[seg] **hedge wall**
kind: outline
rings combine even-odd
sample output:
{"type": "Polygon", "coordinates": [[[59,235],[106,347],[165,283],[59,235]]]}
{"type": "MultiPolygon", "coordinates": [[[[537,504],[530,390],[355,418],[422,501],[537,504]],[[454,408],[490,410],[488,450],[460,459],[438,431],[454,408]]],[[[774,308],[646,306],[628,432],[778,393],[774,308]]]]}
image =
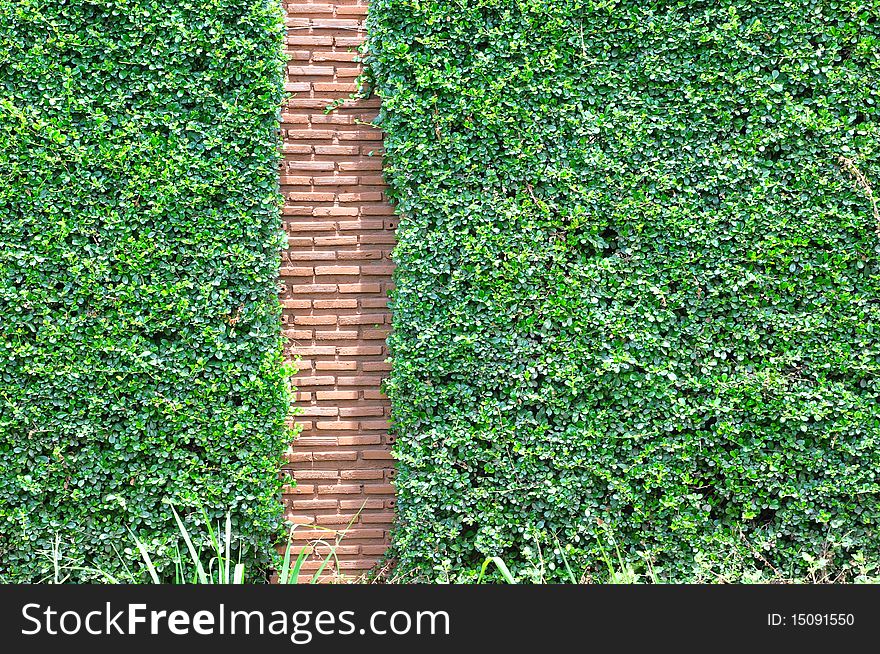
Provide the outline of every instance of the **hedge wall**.
{"type": "Polygon", "coordinates": [[[284,429],[289,400],[282,363],[276,281],[280,240],[277,118],[283,91],[283,17],[275,0],[0,0],[0,581],[30,581],[42,578],[51,565],[47,555],[57,534],[66,565],[93,565],[117,574],[122,565],[114,550],[130,546],[129,527],[158,550],[177,534],[166,499],[196,517],[203,506],[214,519],[231,509],[252,576],[263,574],[279,518],[277,467],[287,439],[284,429]]]}
{"type": "Polygon", "coordinates": [[[569,547],[568,561],[602,577],[604,552],[644,571],[650,560],[658,577],[675,580],[724,579],[749,571],[784,577],[804,575],[812,557],[836,573],[880,563],[880,402],[880,4],[850,0],[727,0],[650,3],[634,0],[494,0],[454,1],[374,0],[370,16],[370,71],[384,105],[379,124],[386,132],[387,174],[400,214],[390,392],[397,441],[399,512],[395,547],[402,572],[423,578],[472,575],[485,554],[501,555],[519,573],[543,559],[550,579],[564,567],[557,543],[569,547]]]}

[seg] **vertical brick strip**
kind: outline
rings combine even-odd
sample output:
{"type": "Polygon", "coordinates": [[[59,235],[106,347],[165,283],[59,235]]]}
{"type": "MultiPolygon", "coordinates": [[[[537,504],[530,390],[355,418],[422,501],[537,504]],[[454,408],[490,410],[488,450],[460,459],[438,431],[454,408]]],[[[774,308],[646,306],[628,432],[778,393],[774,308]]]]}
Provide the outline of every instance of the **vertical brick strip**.
{"type": "MultiPolygon", "coordinates": [[[[287,91],[294,93],[281,112],[285,150],[280,182],[286,199],[283,214],[290,247],[284,254],[281,275],[284,328],[291,356],[300,357],[297,384],[302,434],[288,453],[288,465],[298,484],[284,494],[289,521],[341,530],[351,524],[338,551],[339,573],[355,577],[373,567],[386,548],[393,515],[392,465],[387,430],[389,406],[379,386],[388,369],[385,339],[391,322],[386,303],[392,270],[390,252],[394,242],[395,216],[385,197],[382,170],[382,133],[367,124],[376,116],[379,100],[345,101],[336,111],[324,113],[329,103],[352,95],[359,70],[355,51],[365,38],[366,3],[356,0],[327,0],[310,3],[285,2],[289,62],[287,91]]],[[[314,538],[317,534],[304,528],[299,538],[314,538]]]]}

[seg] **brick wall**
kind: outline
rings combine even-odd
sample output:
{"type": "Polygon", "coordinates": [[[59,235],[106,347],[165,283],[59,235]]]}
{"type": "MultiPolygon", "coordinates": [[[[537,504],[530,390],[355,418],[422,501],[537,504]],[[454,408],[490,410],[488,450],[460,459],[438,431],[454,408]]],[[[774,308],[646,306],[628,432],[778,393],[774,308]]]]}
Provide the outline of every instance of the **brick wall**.
{"type": "MultiPolygon", "coordinates": [[[[288,465],[298,484],[285,493],[288,520],[340,530],[351,524],[339,549],[339,573],[356,577],[373,567],[386,548],[394,505],[387,425],[389,406],[379,387],[387,370],[385,338],[390,325],[386,298],[392,269],[390,251],[394,242],[395,216],[385,197],[381,169],[381,133],[367,124],[377,113],[378,100],[346,101],[340,108],[326,115],[327,104],[352,94],[359,68],[355,60],[357,46],[363,42],[366,3],[355,0],[327,0],[310,3],[285,3],[289,62],[287,90],[294,94],[281,111],[285,151],[280,180],[286,200],[283,212],[289,247],[283,257],[281,276],[284,328],[291,356],[300,356],[297,384],[302,434],[288,453],[288,465]]],[[[301,539],[314,538],[316,534],[306,529],[297,535],[301,539]]]]}

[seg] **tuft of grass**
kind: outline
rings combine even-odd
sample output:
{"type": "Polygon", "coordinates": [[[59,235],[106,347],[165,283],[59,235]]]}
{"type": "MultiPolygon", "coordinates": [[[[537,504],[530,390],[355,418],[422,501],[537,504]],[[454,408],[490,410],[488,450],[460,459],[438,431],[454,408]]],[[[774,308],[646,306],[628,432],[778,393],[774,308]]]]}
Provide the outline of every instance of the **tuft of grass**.
{"type": "MultiPolygon", "coordinates": [[[[557,570],[554,580],[559,578],[559,562],[564,572],[562,584],[640,584],[683,583],[738,584],[830,584],[839,583],[880,584],[880,565],[870,563],[863,554],[856,554],[845,572],[829,573],[828,568],[833,555],[826,548],[816,555],[801,554],[810,567],[807,575],[799,577],[768,567],[749,566],[746,561],[735,574],[720,575],[705,571],[688,580],[665,578],[661,569],[658,573],[650,556],[646,553],[641,553],[644,560],[644,568],[637,569],[625,559],[611,530],[605,527],[605,537],[600,536],[598,542],[601,559],[600,570],[584,569],[578,577],[569,557],[571,546],[563,547],[555,536],[551,536],[555,545],[552,550],[553,557],[547,557],[538,535],[534,536],[534,557],[530,552],[528,565],[512,571],[501,556],[489,556],[485,558],[476,577],[476,584],[486,583],[490,567],[494,567],[498,574],[491,578],[505,584],[531,583],[542,584],[548,583],[546,570],[557,570]]],[[[385,583],[405,583],[405,580],[390,578],[385,583]]],[[[446,582],[455,581],[446,574],[446,582]]]]}
{"type": "Polygon", "coordinates": [[[495,556],[493,557],[487,557],[483,563],[481,569],[479,576],[477,580],[477,584],[481,584],[488,567],[490,563],[495,565],[505,582],[509,584],[517,584],[516,580],[505,563],[500,557],[495,556]]]}
{"type": "MultiPolygon", "coordinates": [[[[164,584],[162,571],[169,568],[173,570],[171,584],[210,584],[245,585],[246,565],[241,560],[242,546],[236,547],[232,527],[231,515],[227,513],[224,524],[214,527],[203,513],[208,534],[206,552],[197,544],[199,540],[191,534],[175,507],[171,507],[179,534],[185,545],[187,556],[183,556],[178,546],[175,546],[170,565],[154,558],[146,544],[129,528],[128,530],[139,556],[139,563],[153,584],[164,584]]],[[[338,531],[317,527],[291,524],[281,565],[276,572],[279,584],[307,583],[318,584],[331,561],[338,565],[337,550],[347,530],[338,531]],[[294,557],[293,533],[299,528],[308,528],[333,536],[332,540],[320,537],[307,542],[294,557]],[[305,575],[304,566],[315,555],[320,563],[310,576],[305,575]]],[[[125,583],[141,583],[142,575],[132,571],[132,567],[126,557],[116,551],[124,574],[113,575],[99,568],[82,565],[77,561],[66,561],[60,537],[56,536],[49,554],[52,570],[42,581],[59,584],[70,582],[71,573],[81,573],[98,582],[114,584],[125,583]]],[[[129,555],[133,550],[126,548],[124,552],[129,555]]]]}

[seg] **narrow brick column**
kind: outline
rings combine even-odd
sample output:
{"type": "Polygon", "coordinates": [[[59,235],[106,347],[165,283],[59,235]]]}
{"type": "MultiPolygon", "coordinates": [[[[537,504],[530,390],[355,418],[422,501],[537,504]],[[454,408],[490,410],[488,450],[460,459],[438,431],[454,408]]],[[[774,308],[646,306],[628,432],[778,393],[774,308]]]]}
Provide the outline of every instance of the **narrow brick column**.
{"type": "MultiPolygon", "coordinates": [[[[287,460],[298,485],[285,494],[288,520],[340,530],[351,524],[338,551],[340,575],[357,576],[372,568],[387,546],[394,505],[388,428],[389,405],[379,386],[388,369],[385,340],[390,324],[387,303],[396,220],[383,192],[381,132],[367,124],[377,113],[378,100],[348,101],[328,115],[324,110],[334,101],[352,95],[360,69],[355,61],[357,46],[363,42],[366,4],[355,0],[326,0],[313,3],[286,3],[289,65],[287,90],[294,93],[281,112],[285,155],[280,179],[286,200],[283,212],[290,247],[284,254],[281,275],[284,327],[291,357],[300,357],[297,384],[302,433],[288,453],[287,460]]],[[[317,534],[305,528],[297,535],[302,539],[314,538],[317,534]]]]}

